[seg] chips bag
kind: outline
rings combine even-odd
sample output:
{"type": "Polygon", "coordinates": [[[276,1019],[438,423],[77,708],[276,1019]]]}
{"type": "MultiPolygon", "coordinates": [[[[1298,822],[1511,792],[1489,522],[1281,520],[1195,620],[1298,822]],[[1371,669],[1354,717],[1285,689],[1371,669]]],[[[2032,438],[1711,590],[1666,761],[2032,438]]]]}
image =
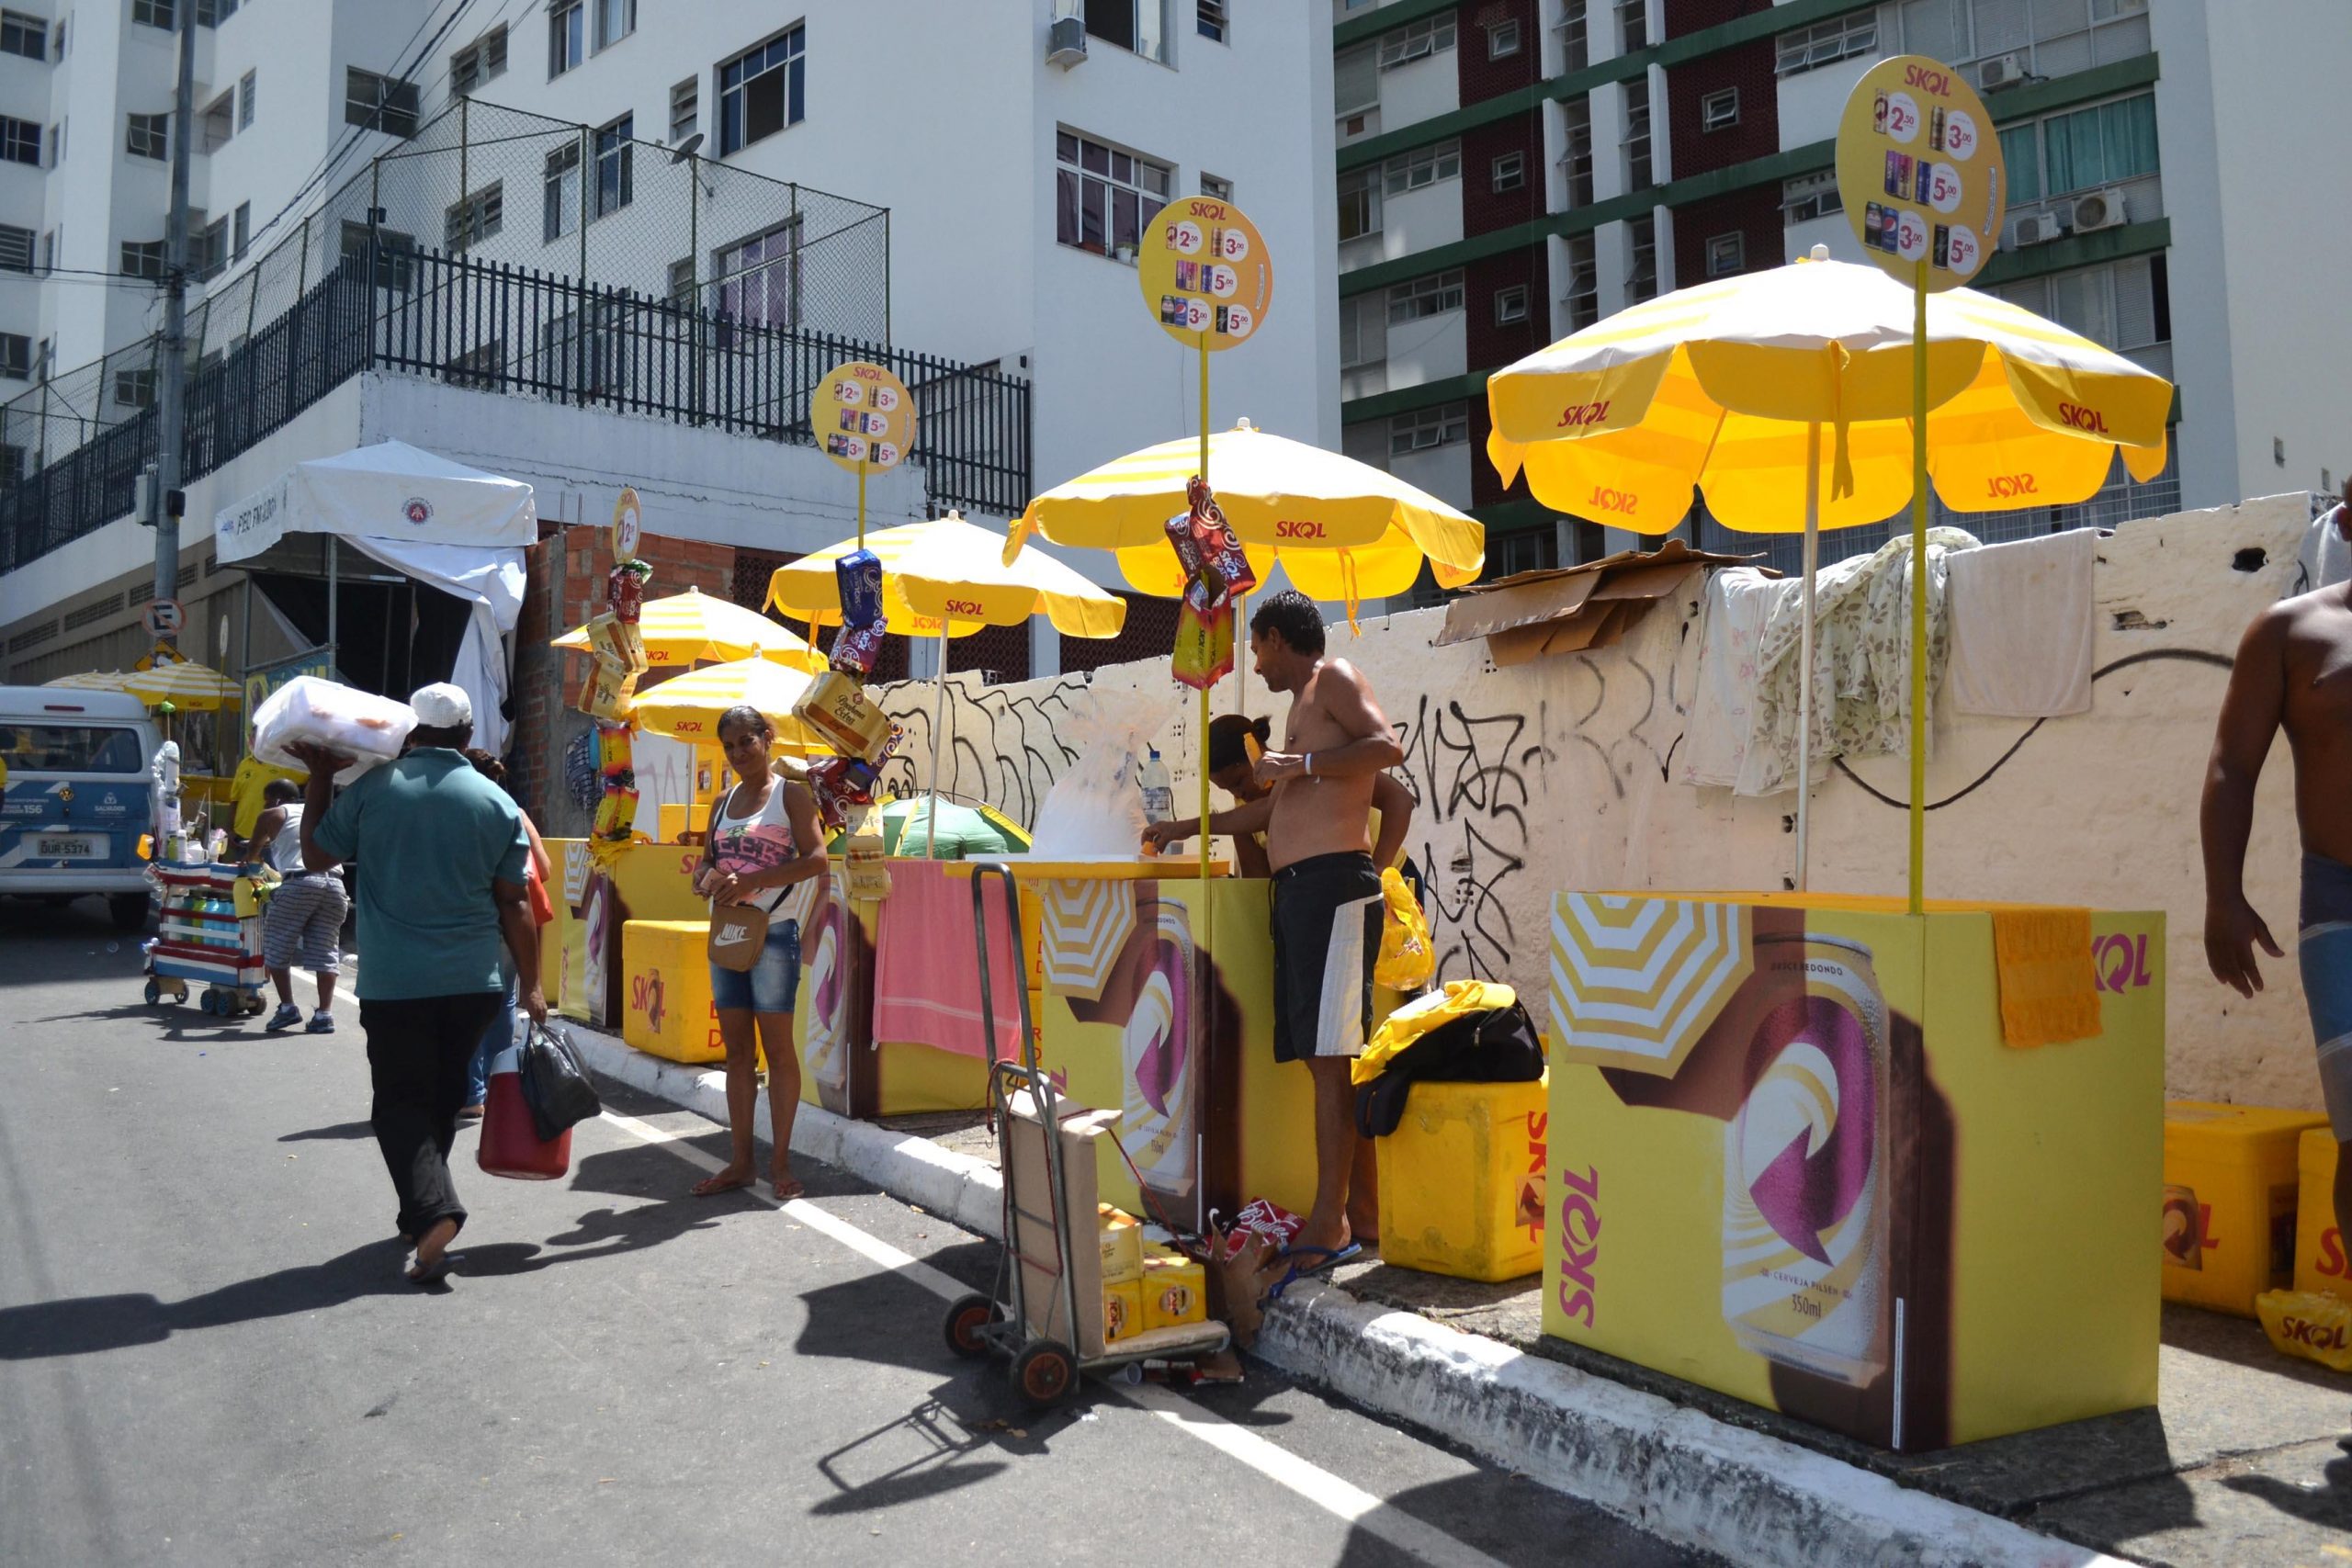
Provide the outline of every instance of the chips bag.
{"type": "Polygon", "coordinates": [[[1381,881],[1385,910],[1374,976],[1377,984],[1397,991],[1417,991],[1428,982],[1434,969],[1434,958],[1426,918],[1399,870],[1393,866],[1382,870],[1381,881]]]}
{"type": "Polygon", "coordinates": [[[1171,664],[1171,675],[1176,682],[1196,690],[1210,688],[1235,668],[1235,612],[1230,603],[1211,608],[1202,602],[1205,597],[1198,582],[1189,588],[1180,605],[1171,664]]]}
{"type": "Polygon", "coordinates": [[[2330,1293],[2269,1290],[2256,1296],[2256,1307],[2263,1327],[2275,1348],[2284,1354],[2314,1361],[2340,1372],[2352,1372],[2352,1304],[2330,1293]]]}

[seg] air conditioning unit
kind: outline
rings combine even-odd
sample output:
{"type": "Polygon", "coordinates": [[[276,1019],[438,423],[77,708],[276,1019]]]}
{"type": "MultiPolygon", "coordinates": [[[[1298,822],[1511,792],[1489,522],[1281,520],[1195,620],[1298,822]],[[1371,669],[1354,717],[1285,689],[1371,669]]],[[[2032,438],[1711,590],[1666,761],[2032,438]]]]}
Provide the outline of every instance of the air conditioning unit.
{"type": "Polygon", "coordinates": [[[2064,231],[2055,214],[2043,213],[2020,216],[2016,222],[2014,244],[2023,246],[2043,243],[2061,238],[2064,231]]]}
{"type": "Polygon", "coordinates": [[[1087,39],[1083,17],[1076,16],[1053,18],[1049,28],[1046,63],[1067,69],[1083,62],[1087,57],[1087,39]]]}
{"type": "Polygon", "coordinates": [[[2108,187],[2075,198],[2072,209],[2073,229],[2077,233],[2086,233],[2120,226],[2127,221],[2125,194],[2119,188],[2108,187]]]}
{"type": "Polygon", "coordinates": [[[2026,79],[2027,73],[2021,55],[2009,53],[1981,61],[1978,65],[1978,85],[1981,90],[1990,92],[2015,86],[2026,79]]]}

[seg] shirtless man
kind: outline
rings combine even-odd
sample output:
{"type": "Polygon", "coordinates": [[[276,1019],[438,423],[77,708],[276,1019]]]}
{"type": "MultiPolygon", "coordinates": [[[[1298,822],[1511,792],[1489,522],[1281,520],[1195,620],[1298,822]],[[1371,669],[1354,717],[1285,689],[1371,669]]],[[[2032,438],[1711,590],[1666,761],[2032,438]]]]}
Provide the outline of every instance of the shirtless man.
{"type": "MultiPolygon", "coordinates": [[[[2248,998],[2264,987],[2254,952],[2256,942],[2274,958],[2284,955],[2243,892],[2243,868],[2254,810],[2255,785],[2277,731],[2283,723],[2293,758],[2297,815],[2302,849],[2298,958],[2315,1038],[2324,1101],[2340,1150],[2332,1196],[2339,1232],[2352,1235],[2352,582],[2282,600],[2257,616],[2242,639],[2225,696],[2203,795],[2200,823],[2207,889],[2204,941],[2215,977],[2248,998]]],[[[2347,485],[2346,505],[2336,507],[2330,521],[2352,540],[2352,485],[2347,485]]]]}
{"type": "Polygon", "coordinates": [[[1272,788],[1266,838],[1272,882],[1275,1059],[1304,1062],[1313,1080],[1317,1182],[1316,1201],[1292,1250],[1295,1272],[1310,1272],[1343,1259],[1377,1231],[1374,1147],[1355,1134],[1351,1065],[1371,1032],[1374,978],[1383,917],[1382,893],[1367,829],[1376,777],[1403,760],[1403,753],[1363,675],[1344,660],[1326,656],[1323,621],[1312,602],[1294,589],[1263,599],[1250,618],[1254,671],[1271,690],[1292,695],[1283,748],[1259,759],[1256,779],[1272,788]]]}

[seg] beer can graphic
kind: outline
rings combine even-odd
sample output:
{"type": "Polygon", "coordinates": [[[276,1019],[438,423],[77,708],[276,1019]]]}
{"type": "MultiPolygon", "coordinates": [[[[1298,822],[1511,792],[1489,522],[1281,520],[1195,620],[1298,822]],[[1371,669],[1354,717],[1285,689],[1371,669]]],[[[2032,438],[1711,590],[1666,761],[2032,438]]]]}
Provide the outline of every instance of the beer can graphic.
{"type": "Polygon", "coordinates": [[[1930,118],[1929,145],[1932,151],[1943,152],[1946,125],[1946,110],[1939,106],[1933,108],[1930,118]]]}
{"type": "Polygon", "coordinates": [[[1726,1129],[1723,1223],[1723,1312],[1740,1346],[1774,1362],[1861,1388],[1889,1366],[1889,1059],[1886,1010],[1865,945],[1810,932],[1755,940],[1756,967],[1781,999],[1767,1013],[1748,1045],[1744,1103],[1726,1129]]]}
{"type": "Polygon", "coordinates": [[[1198,1058],[1193,1041],[1193,943],[1185,908],[1170,900],[1159,903],[1149,970],[1121,1038],[1125,1087],[1120,1135],[1146,1190],[1189,1203],[1194,1188],[1197,1145],[1198,1058]]]}
{"type": "Polygon", "coordinates": [[[2165,1187],[2162,1211],[2164,1263],[2202,1271],[2202,1213],[2194,1189],[2185,1186],[2169,1184],[2165,1187]]]}

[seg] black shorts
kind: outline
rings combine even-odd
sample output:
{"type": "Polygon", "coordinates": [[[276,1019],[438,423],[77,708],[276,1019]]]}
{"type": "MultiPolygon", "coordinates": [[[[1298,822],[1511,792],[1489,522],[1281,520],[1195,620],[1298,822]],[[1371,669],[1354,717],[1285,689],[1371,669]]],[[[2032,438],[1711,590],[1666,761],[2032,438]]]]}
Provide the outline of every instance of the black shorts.
{"type": "Polygon", "coordinates": [[[1313,856],[1283,868],[1272,875],[1271,918],[1273,953],[1274,1057],[1283,1063],[1316,1057],[1353,1057],[1362,1054],[1372,1028],[1374,967],[1379,952],[1384,908],[1380,879],[1369,852],[1359,851],[1313,856]]]}

